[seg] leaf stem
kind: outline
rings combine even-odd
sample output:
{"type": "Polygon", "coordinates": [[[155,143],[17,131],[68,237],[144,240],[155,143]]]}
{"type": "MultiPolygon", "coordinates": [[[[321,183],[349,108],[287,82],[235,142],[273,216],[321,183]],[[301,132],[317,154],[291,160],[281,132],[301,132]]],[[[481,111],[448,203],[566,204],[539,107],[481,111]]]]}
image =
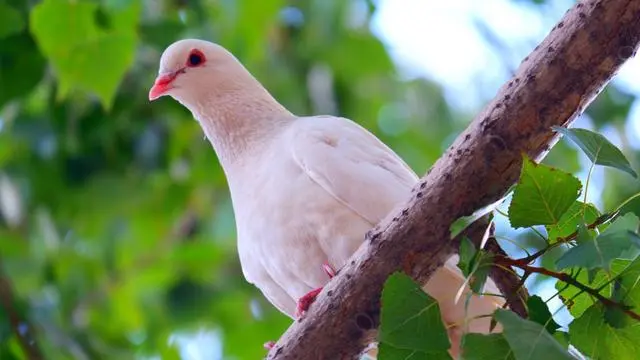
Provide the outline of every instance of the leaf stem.
{"type": "Polygon", "coordinates": [[[517,247],[522,251],[528,255],[526,256],[530,256],[531,254],[527,248],[521,244],[514,240],[505,236],[495,235],[496,240],[503,240],[517,247]]]}
{"type": "Polygon", "coordinates": [[[591,166],[590,166],[586,181],[584,194],[584,198],[583,203],[586,204],[587,204],[587,199],[588,191],[593,170],[595,166],[595,162],[592,162],[591,166]]]}
{"type": "MultiPolygon", "coordinates": [[[[538,258],[543,255],[550,250],[556,247],[569,242],[575,240],[578,234],[577,230],[572,233],[566,237],[558,238],[556,242],[551,244],[540,250],[528,256],[519,259],[513,260],[523,264],[528,264],[534,261],[538,258]]],[[[605,214],[596,219],[593,223],[587,225],[587,229],[591,230],[617,216],[617,212],[612,212],[614,213],[605,214]]]]}
{"type": "Polygon", "coordinates": [[[494,211],[503,216],[507,218],[508,218],[508,214],[507,213],[503,211],[498,208],[494,209],[494,211]]]}
{"type": "Polygon", "coordinates": [[[533,226],[532,225],[529,229],[531,230],[543,240],[546,242],[547,240],[547,238],[537,229],[533,226]]]}
{"type": "Polygon", "coordinates": [[[640,192],[637,193],[631,196],[621,203],[613,212],[613,213],[617,213],[618,212],[626,205],[630,202],[639,197],[640,197],[640,192]]]}

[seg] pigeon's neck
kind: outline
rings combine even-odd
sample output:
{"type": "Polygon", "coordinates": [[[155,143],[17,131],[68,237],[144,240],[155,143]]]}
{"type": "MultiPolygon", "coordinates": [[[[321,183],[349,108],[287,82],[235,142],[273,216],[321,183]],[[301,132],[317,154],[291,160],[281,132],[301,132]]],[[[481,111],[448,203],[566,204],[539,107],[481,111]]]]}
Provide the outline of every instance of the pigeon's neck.
{"type": "Polygon", "coordinates": [[[252,153],[259,152],[296,117],[275,100],[261,85],[250,91],[228,91],[222,94],[210,93],[208,97],[204,98],[197,102],[192,112],[200,124],[218,156],[223,167],[228,169],[245,156],[251,156],[252,153]]]}

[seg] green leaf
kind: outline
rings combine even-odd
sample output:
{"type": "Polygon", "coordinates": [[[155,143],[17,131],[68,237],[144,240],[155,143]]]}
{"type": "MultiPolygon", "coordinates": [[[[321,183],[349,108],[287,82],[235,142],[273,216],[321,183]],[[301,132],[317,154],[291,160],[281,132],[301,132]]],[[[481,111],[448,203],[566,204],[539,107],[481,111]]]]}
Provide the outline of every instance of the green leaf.
{"type": "Polygon", "coordinates": [[[24,21],[20,12],[2,1],[0,1],[0,39],[7,37],[7,36],[19,33],[24,29],[25,25],[24,21]]]}
{"type": "Polygon", "coordinates": [[[557,329],[560,328],[560,325],[556,323],[551,314],[546,303],[539,296],[535,295],[530,297],[527,301],[527,305],[529,314],[529,319],[545,327],[550,334],[554,334],[557,329]]]}
{"type": "Polygon", "coordinates": [[[601,268],[607,270],[610,268],[611,261],[617,258],[634,247],[640,250],[640,237],[635,233],[626,228],[629,224],[629,218],[636,216],[630,213],[632,216],[625,216],[617,219],[602,233],[594,239],[583,225],[579,228],[578,241],[580,242],[574,247],[570,249],[557,260],[556,264],[560,270],[572,267],[583,267],[589,269],[601,268]]]}
{"type": "Polygon", "coordinates": [[[625,89],[619,88],[615,86],[606,86],[598,95],[585,111],[593,123],[595,128],[599,130],[607,126],[612,126],[617,127],[623,124],[627,121],[628,115],[631,107],[635,102],[637,96],[625,89]]]}
{"type": "Polygon", "coordinates": [[[495,319],[503,325],[503,335],[509,344],[517,360],[535,360],[539,359],[552,360],[574,360],[569,354],[540,324],[527,320],[523,319],[509,310],[497,309],[494,315],[495,319]]]}
{"type": "MultiPolygon", "coordinates": [[[[601,294],[607,297],[611,297],[613,290],[613,285],[609,279],[617,278],[621,278],[621,290],[624,294],[622,298],[625,300],[625,304],[635,307],[640,307],[640,284],[638,280],[640,279],[640,258],[633,261],[617,259],[612,262],[609,274],[601,271],[595,277],[590,286],[597,289],[602,287],[601,294]]],[[[572,315],[575,317],[581,316],[587,308],[594,304],[593,298],[589,295],[572,286],[567,286],[567,284],[559,281],[556,285],[556,289],[562,292],[560,296],[572,315]]],[[[576,280],[583,283],[587,283],[588,276],[586,271],[582,270],[575,276],[576,280]]]]}
{"type": "Polygon", "coordinates": [[[637,321],[632,319],[624,312],[623,308],[616,306],[605,307],[607,308],[604,311],[604,319],[607,324],[613,328],[620,329],[629,326],[637,321]]]}
{"type": "MultiPolygon", "coordinates": [[[[470,225],[486,215],[489,214],[486,220],[489,222],[493,220],[493,212],[503,201],[502,199],[475,211],[469,216],[463,216],[457,219],[451,224],[450,229],[450,238],[453,239],[456,237],[470,225]]],[[[511,189],[506,192],[506,193],[510,193],[511,189]]]]}
{"type": "Polygon", "coordinates": [[[601,214],[596,207],[591,204],[586,204],[580,201],[575,201],[565,213],[561,217],[557,224],[546,226],[549,241],[552,243],[556,242],[560,238],[567,237],[576,231],[580,223],[587,224],[591,224],[595,222],[601,214]]]}
{"type": "Polygon", "coordinates": [[[234,20],[241,25],[235,28],[246,42],[245,47],[245,54],[247,58],[258,60],[262,60],[266,55],[264,46],[268,43],[267,37],[269,36],[269,28],[277,18],[279,11],[286,5],[286,1],[280,0],[260,1],[258,2],[250,0],[240,0],[236,2],[238,17],[234,20]]]}
{"type": "Polygon", "coordinates": [[[477,251],[474,245],[469,238],[465,236],[461,240],[459,252],[459,261],[457,265],[462,272],[464,276],[468,276],[471,271],[472,267],[472,262],[476,255],[477,251]]]}
{"type": "Polygon", "coordinates": [[[488,277],[489,272],[493,263],[493,255],[487,252],[483,251],[479,251],[476,256],[473,262],[473,266],[471,274],[472,278],[469,283],[471,289],[475,294],[481,293],[488,277]]]}
{"type": "Polygon", "coordinates": [[[608,306],[604,311],[604,320],[607,324],[613,328],[621,329],[630,325],[636,321],[632,319],[625,313],[623,309],[617,306],[608,306]]]}
{"type": "Polygon", "coordinates": [[[640,352],[640,326],[631,326],[620,329],[615,329],[605,323],[603,311],[601,306],[598,304],[592,306],[581,316],[573,321],[569,326],[571,342],[580,352],[592,359],[632,359],[636,358],[640,352]]]}
{"type": "Polygon", "coordinates": [[[141,37],[145,44],[152,45],[159,51],[163,51],[175,40],[176,34],[180,34],[186,28],[185,24],[181,22],[177,19],[166,19],[153,23],[147,24],[143,24],[140,28],[141,37]]]}
{"type": "Polygon", "coordinates": [[[624,301],[627,293],[623,286],[622,279],[618,278],[611,283],[613,288],[611,298],[615,302],[624,306],[624,310],[621,306],[606,306],[604,313],[604,318],[606,323],[614,328],[622,328],[628,326],[634,321],[623,311],[631,307],[624,305],[624,301]]]}
{"type": "Polygon", "coordinates": [[[381,360],[423,360],[427,359],[432,360],[452,360],[451,356],[447,353],[438,352],[434,353],[418,351],[418,350],[405,349],[397,348],[387,343],[379,343],[379,353],[378,358],[381,360]]]}
{"type": "Polygon", "coordinates": [[[379,337],[379,342],[398,349],[428,353],[434,356],[448,354],[450,344],[447,333],[441,318],[438,303],[428,295],[409,277],[401,273],[393,273],[385,283],[381,300],[382,305],[381,316],[381,323],[379,337]]]}
{"type": "Polygon", "coordinates": [[[18,35],[8,37],[0,40],[0,84],[11,84],[11,86],[0,86],[0,108],[10,100],[27,95],[40,81],[44,74],[46,62],[42,55],[39,53],[32,38],[26,32],[18,35]]]}
{"type": "MultiPolygon", "coordinates": [[[[576,264],[586,264],[590,266],[593,264],[593,267],[587,269],[602,268],[595,265],[596,262],[600,264],[600,258],[598,253],[598,249],[594,241],[594,236],[586,227],[582,222],[578,227],[576,239],[577,245],[566,252],[556,260],[556,265],[560,270],[568,267],[577,266],[584,266],[576,264]],[[583,258],[581,257],[585,255],[590,255],[590,259],[583,258]]],[[[593,273],[589,275],[591,279],[593,273]]]]}
{"type": "Polygon", "coordinates": [[[456,237],[463,231],[472,223],[467,216],[464,216],[457,219],[451,224],[450,229],[450,238],[453,239],[456,237]]]}
{"type": "Polygon", "coordinates": [[[137,20],[141,4],[133,1],[124,9],[119,7],[103,10],[98,3],[57,0],[46,0],[34,7],[30,15],[30,27],[42,52],[49,58],[56,71],[60,84],[59,97],[64,99],[72,88],[79,88],[95,92],[106,109],[110,108],[116,90],[128,67],[133,63],[137,39],[136,30],[137,20]]]}
{"type": "Polygon", "coordinates": [[[588,269],[587,272],[587,277],[588,281],[587,282],[588,284],[592,284],[594,281],[598,273],[601,269],[597,268],[593,269],[588,269]]]}
{"type": "Polygon", "coordinates": [[[487,335],[474,333],[469,333],[464,335],[463,346],[463,360],[492,360],[497,359],[510,360],[514,360],[516,359],[507,341],[502,334],[491,334],[487,335]]]}
{"type": "Polygon", "coordinates": [[[623,232],[628,231],[633,232],[637,232],[640,225],[640,220],[637,215],[631,212],[628,212],[623,215],[618,217],[612,222],[602,231],[602,235],[623,232]]]}
{"type": "Polygon", "coordinates": [[[469,281],[469,286],[474,293],[479,293],[482,291],[490,270],[493,263],[493,257],[490,253],[480,250],[481,251],[476,250],[474,245],[466,236],[461,242],[459,253],[459,261],[457,266],[462,270],[464,276],[471,277],[469,281]]]}
{"type": "Polygon", "coordinates": [[[570,340],[569,333],[561,331],[556,331],[552,336],[556,339],[563,349],[567,350],[569,346],[570,342],[570,340]]]}
{"type": "Polygon", "coordinates": [[[572,175],[551,167],[536,163],[526,157],[523,160],[523,167],[520,180],[515,189],[512,201],[509,208],[509,217],[512,227],[516,228],[537,225],[545,225],[556,224],[575,201],[582,186],[579,180],[572,175]]]}
{"type": "MultiPolygon", "coordinates": [[[[629,212],[621,216],[618,217],[603,230],[600,236],[611,237],[623,236],[624,237],[629,236],[634,243],[638,245],[639,241],[637,232],[640,225],[640,220],[636,214],[629,212]]],[[[629,250],[622,253],[620,258],[634,259],[639,255],[639,250],[637,246],[632,246],[629,250]]]]}
{"type": "Polygon", "coordinates": [[[625,172],[637,178],[637,173],[632,169],[629,162],[621,151],[610,142],[601,134],[586,129],[576,128],[569,129],[562,127],[554,126],[553,129],[558,132],[561,133],[580,147],[594,164],[616,168],[625,172]]]}
{"type": "Polygon", "coordinates": [[[333,69],[337,75],[346,79],[352,79],[361,78],[372,75],[379,75],[393,71],[393,62],[386,51],[383,43],[375,37],[365,36],[358,32],[348,32],[345,36],[341,37],[338,42],[324,53],[317,54],[331,64],[333,69]],[[343,54],[354,50],[361,54],[366,58],[371,60],[364,63],[353,58],[345,58],[343,54]]]}

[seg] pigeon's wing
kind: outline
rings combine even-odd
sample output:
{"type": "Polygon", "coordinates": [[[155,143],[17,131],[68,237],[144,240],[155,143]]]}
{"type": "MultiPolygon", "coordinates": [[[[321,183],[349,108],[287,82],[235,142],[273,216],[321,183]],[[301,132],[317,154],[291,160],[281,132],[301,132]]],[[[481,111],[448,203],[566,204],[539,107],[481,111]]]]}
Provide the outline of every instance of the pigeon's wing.
{"type": "MultiPolygon", "coordinates": [[[[368,131],[351,121],[343,118],[331,117],[300,118],[291,133],[291,151],[296,162],[314,182],[360,217],[375,225],[398,205],[409,198],[411,188],[416,185],[418,179],[415,173],[391,150],[368,131]]],[[[449,334],[453,344],[452,353],[456,353],[462,329],[466,327],[473,332],[489,332],[490,317],[475,319],[469,323],[469,319],[479,315],[488,315],[505,302],[501,298],[492,296],[472,297],[466,309],[464,298],[456,303],[454,299],[466,280],[451,258],[444,267],[439,269],[424,287],[425,291],[438,300],[444,321],[449,325],[449,334]]],[[[489,278],[486,288],[487,292],[500,293],[489,278]]]]}
{"type": "Polygon", "coordinates": [[[411,189],[418,182],[418,177],[402,159],[367,130],[348,119],[328,116],[299,118],[293,126],[290,139],[293,158],[308,176],[329,194],[373,226],[385,217],[396,205],[409,198],[411,189]]]}

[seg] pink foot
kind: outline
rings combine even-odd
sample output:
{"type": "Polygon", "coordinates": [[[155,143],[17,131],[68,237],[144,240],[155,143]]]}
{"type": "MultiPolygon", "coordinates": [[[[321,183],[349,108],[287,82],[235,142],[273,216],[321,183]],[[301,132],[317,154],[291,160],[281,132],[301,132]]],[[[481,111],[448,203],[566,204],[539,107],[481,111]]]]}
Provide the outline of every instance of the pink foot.
{"type": "Polygon", "coordinates": [[[275,346],[276,342],[272,341],[267,341],[269,342],[265,342],[263,345],[266,350],[270,350],[275,346]]]}
{"type": "Polygon", "coordinates": [[[298,300],[295,315],[297,319],[303,316],[310,306],[315,300],[318,294],[323,290],[322,286],[309,292],[302,297],[298,300]]]}
{"type": "MultiPolygon", "coordinates": [[[[309,292],[302,297],[298,300],[295,314],[296,318],[299,318],[304,315],[304,314],[315,300],[318,294],[323,290],[322,286],[309,292]]],[[[328,275],[330,279],[335,276],[336,272],[326,261],[322,266],[324,272],[328,275]]]]}

